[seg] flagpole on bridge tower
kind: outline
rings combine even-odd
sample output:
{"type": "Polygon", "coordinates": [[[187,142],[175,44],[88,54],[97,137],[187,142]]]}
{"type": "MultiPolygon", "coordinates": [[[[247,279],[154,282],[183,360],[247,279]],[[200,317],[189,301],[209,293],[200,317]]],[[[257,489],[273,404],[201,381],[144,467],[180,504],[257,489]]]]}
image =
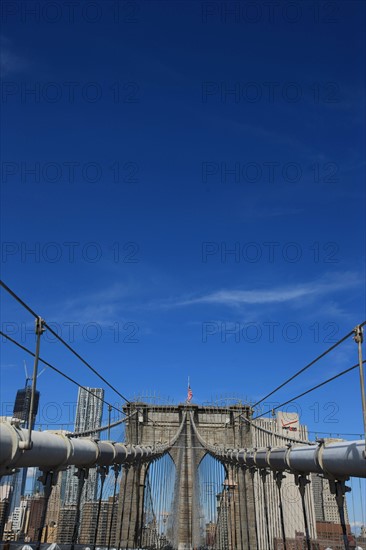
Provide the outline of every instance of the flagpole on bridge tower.
{"type": "Polygon", "coordinates": [[[190,386],[190,378],[188,375],[187,397],[186,400],[186,404],[189,404],[192,399],[193,395],[193,393],[190,386]]]}
{"type": "MultiPolygon", "coordinates": [[[[357,344],[358,348],[359,370],[361,395],[363,416],[364,432],[366,438],[366,402],[365,387],[365,383],[363,365],[362,351],[363,335],[363,330],[362,325],[357,325],[354,330],[355,335],[354,336],[354,340],[357,344]]],[[[364,458],[366,459],[366,442],[365,440],[364,458]]]]}

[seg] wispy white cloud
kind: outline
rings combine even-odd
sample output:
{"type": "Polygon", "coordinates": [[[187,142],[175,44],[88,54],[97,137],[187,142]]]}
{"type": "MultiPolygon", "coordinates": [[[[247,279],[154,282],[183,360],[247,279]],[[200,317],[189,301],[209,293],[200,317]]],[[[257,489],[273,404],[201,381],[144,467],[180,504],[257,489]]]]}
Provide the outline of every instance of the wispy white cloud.
{"type": "Polygon", "coordinates": [[[199,296],[190,297],[170,303],[170,306],[186,306],[198,304],[207,304],[222,305],[230,307],[237,307],[243,305],[255,305],[276,304],[296,302],[302,299],[308,299],[344,290],[345,291],[352,287],[362,284],[362,280],[358,274],[350,272],[345,272],[334,276],[326,276],[319,280],[305,283],[268,288],[256,289],[223,289],[207,294],[199,296]]]}
{"type": "MultiPolygon", "coordinates": [[[[290,305],[294,308],[302,308],[304,303],[321,308],[323,304],[328,317],[341,316],[345,313],[335,300],[333,294],[342,292],[361,285],[363,280],[361,276],[352,272],[343,272],[336,275],[328,275],[313,281],[262,288],[226,288],[207,293],[185,295],[178,297],[152,299],[146,293],[146,288],[135,282],[130,281],[115,284],[95,292],[87,292],[66,301],[57,309],[57,316],[52,316],[52,321],[77,320],[81,322],[87,322],[94,321],[102,325],[113,322],[117,319],[121,321],[129,316],[148,311],[166,310],[197,305],[205,305],[222,306],[230,308],[240,308],[244,307],[250,321],[250,305],[256,308],[264,306],[290,305]]],[[[56,311],[53,305],[52,312],[56,311]]]]}
{"type": "Polygon", "coordinates": [[[11,364],[0,364],[0,369],[7,370],[13,370],[19,366],[14,363],[9,363],[11,364]]]}
{"type": "MultiPolygon", "coordinates": [[[[121,322],[126,319],[126,311],[133,309],[134,301],[136,301],[138,293],[138,284],[129,282],[111,285],[99,291],[91,292],[86,292],[75,297],[68,299],[57,309],[58,313],[52,316],[52,321],[57,322],[63,322],[66,320],[76,320],[80,323],[94,322],[104,326],[117,320],[121,322]]],[[[52,310],[54,313],[55,309],[53,304],[52,310]]]]}
{"type": "Polygon", "coordinates": [[[7,76],[14,73],[22,72],[26,68],[26,64],[25,60],[15,53],[11,43],[6,37],[2,36],[0,40],[0,66],[1,72],[3,76],[7,76]]]}

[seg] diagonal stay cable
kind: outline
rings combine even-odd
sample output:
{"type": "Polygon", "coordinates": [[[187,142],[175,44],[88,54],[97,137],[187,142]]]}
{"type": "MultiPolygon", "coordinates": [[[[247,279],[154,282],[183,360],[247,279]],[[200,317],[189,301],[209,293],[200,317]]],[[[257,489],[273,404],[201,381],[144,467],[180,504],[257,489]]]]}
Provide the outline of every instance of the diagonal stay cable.
{"type": "MultiPolygon", "coordinates": [[[[269,397],[275,393],[308,369],[322,358],[328,354],[352,335],[354,334],[354,330],[352,330],[338,341],[309,363],[302,368],[293,375],[278,386],[264,397],[258,401],[252,406],[253,408],[257,406],[269,397]]],[[[366,320],[358,326],[362,327],[366,324],[366,320]]]]}
{"type": "MultiPolygon", "coordinates": [[[[127,414],[122,410],[108,402],[94,393],[86,387],[80,384],[75,380],[57,368],[52,365],[48,362],[39,357],[39,361],[41,362],[52,370],[56,372],[69,381],[75,385],[83,389],[97,399],[101,401],[105,404],[111,407],[120,413],[127,414]]],[[[5,337],[5,338],[30,355],[34,357],[35,355],[33,352],[18,342],[2,331],[0,329],[0,335],[5,337]]]]}
{"type": "Polygon", "coordinates": [[[268,434],[272,436],[275,436],[286,441],[287,441],[304,444],[305,445],[312,445],[315,443],[313,442],[299,439],[295,439],[275,432],[264,428],[259,425],[256,424],[245,417],[245,416],[241,415],[240,418],[242,419],[251,426],[255,429],[264,433],[268,434]]]}
{"type": "Polygon", "coordinates": [[[19,303],[33,316],[35,317],[39,317],[30,307],[30,306],[25,303],[17,294],[13,291],[1,280],[0,281],[0,286],[1,286],[19,303]]]}
{"type": "MultiPolygon", "coordinates": [[[[276,410],[302,397],[321,387],[334,380],[348,373],[357,368],[359,368],[358,362],[357,364],[322,382],[315,386],[292,398],[269,410],[254,417],[252,420],[255,420],[267,414],[272,413],[272,411],[276,410]]],[[[366,363],[366,360],[363,360],[363,363],[366,363]]]]}
{"type": "MultiPolygon", "coordinates": [[[[111,384],[88,362],[75,350],[44,321],[44,326],[62,343],[88,368],[101,380],[120,397],[127,403],[130,404],[132,403],[111,384]]],[[[30,313],[37,318],[41,317],[29,306],[12,290],[2,281],[0,279],[0,285],[19,303],[30,313]]]]}
{"type": "Polygon", "coordinates": [[[117,426],[121,424],[126,422],[128,420],[133,416],[137,414],[137,410],[127,416],[112,423],[107,425],[104,425],[98,428],[94,428],[90,430],[84,430],[84,431],[68,433],[67,436],[71,438],[76,437],[86,437],[93,434],[102,432],[117,426]]]}
{"type": "Polygon", "coordinates": [[[101,380],[120,397],[128,404],[132,403],[111,384],[91,365],[75,350],[61,337],[44,321],[44,326],[62,343],[86,366],[101,380]]]}

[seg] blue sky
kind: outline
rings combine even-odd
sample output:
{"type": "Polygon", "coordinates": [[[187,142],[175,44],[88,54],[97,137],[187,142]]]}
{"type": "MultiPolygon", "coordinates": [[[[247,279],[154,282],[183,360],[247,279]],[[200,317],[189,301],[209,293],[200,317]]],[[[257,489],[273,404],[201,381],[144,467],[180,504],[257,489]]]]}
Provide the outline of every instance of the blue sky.
{"type": "MultiPolygon", "coordinates": [[[[5,2],[2,44],[3,81],[2,90],[2,278],[128,398],[154,390],[165,400],[184,401],[189,375],[195,402],[202,403],[233,396],[256,401],[365,318],[364,283],[365,144],[364,73],[365,4],[359,1],[307,2],[249,3],[178,1],[173,2],[141,1],[117,4],[108,0],[76,6],[73,16],[61,2],[46,3],[40,12],[36,2],[5,2]],[[239,11],[224,11],[230,5],[239,11]]],[[[357,370],[297,403],[303,420],[313,432],[362,433],[362,422],[357,370]]],[[[280,403],[357,362],[356,345],[350,340],[274,397],[280,403]]],[[[48,370],[39,379],[43,423],[73,421],[67,404],[76,400],[77,389],[48,370]]],[[[23,359],[31,370],[32,361],[8,343],[2,343],[1,398],[6,407],[24,381],[23,359]]],[[[40,355],[84,384],[97,387],[98,379],[47,334],[43,336],[40,355]]],[[[3,292],[3,329],[34,350],[33,319],[3,292]]],[[[106,398],[117,400],[108,388],[106,398]]]]}

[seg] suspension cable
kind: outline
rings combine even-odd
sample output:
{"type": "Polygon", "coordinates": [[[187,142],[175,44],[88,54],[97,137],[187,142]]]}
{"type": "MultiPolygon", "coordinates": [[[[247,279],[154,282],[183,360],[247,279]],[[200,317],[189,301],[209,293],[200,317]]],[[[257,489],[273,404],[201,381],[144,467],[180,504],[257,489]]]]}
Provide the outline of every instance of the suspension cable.
{"type": "MultiPolygon", "coordinates": [[[[39,357],[39,361],[75,385],[84,390],[91,395],[105,404],[111,407],[120,413],[125,415],[126,413],[122,410],[106,401],[102,398],[95,394],[90,390],[86,387],[82,385],[68,375],[64,373],[60,370],[52,365],[48,362],[39,357]]],[[[0,335],[5,337],[5,338],[30,355],[34,357],[36,355],[32,351],[27,348],[12,338],[7,334],[0,330],[0,335]]],[[[96,431],[98,430],[94,430],[93,433],[96,431]]]]}
{"type": "Polygon", "coordinates": [[[34,317],[40,317],[31,308],[28,304],[27,304],[13,291],[1,280],[0,281],[0,285],[19,303],[34,317]]]}
{"type": "MultiPolygon", "coordinates": [[[[278,386],[276,388],[254,404],[253,407],[257,406],[269,397],[275,393],[308,369],[322,358],[325,356],[342,343],[348,338],[354,334],[354,330],[352,330],[329,348],[293,375],[278,386]]],[[[366,324],[366,320],[358,326],[362,327],[366,324]]]]}
{"type": "Polygon", "coordinates": [[[344,508],[345,500],[345,494],[351,489],[345,485],[345,481],[343,479],[342,481],[338,480],[337,481],[329,480],[330,491],[334,496],[337,504],[342,530],[343,539],[345,550],[350,550],[346,524],[345,517],[345,512],[344,508]]]}
{"type": "Polygon", "coordinates": [[[303,514],[305,532],[306,540],[307,550],[311,550],[311,543],[308,518],[306,507],[306,502],[305,498],[306,492],[306,487],[310,482],[306,475],[295,475],[296,482],[298,486],[301,498],[303,514]]]}
{"type": "Polygon", "coordinates": [[[286,441],[289,441],[295,443],[300,443],[306,445],[311,445],[316,444],[313,442],[299,439],[295,439],[266,429],[256,424],[245,417],[241,415],[240,414],[240,418],[241,418],[251,426],[257,430],[273,436],[273,435],[286,441]]]}
{"type": "MultiPolygon", "coordinates": [[[[239,510],[241,506],[241,500],[243,500],[242,503],[245,509],[245,518],[246,530],[247,538],[248,550],[251,550],[250,537],[250,529],[248,511],[248,497],[247,492],[246,477],[247,469],[239,466],[238,477],[238,488],[239,506],[239,510]],[[240,485],[241,485],[240,478],[243,483],[243,499],[241,495],[240,485]]],[[[240,521],[240,528],[242,528],[242,521],[240,521]]],[[[243,550],[243,539],[241,549],[243,550]]],[[[240,510],[239,512],[241,518],[242,518],[240,510]]],[[[242,537],[242,530],[241,532],[241,539],[242,537]]]]}
{"type": "Polygon", "coordinates": [[[81,468],[77,470],[76,474],[78,478],[77,500],[76,503],[76,511],[74,523],[73,533],[72,537],[71,550],[74,550],[74,546],[77,544],[79,535],[80,520],[81,512],[81,504],[82,494],[86,478],[88,474],[88,470],[84,468],[81,468]]]}
{"type": "Polygon", "coordinates": [[[233,486],[232,494],[232,498],[233,520],[233,526],[234,534],[235,548],[238,548],[238,544],[237,539],[238,535],[237,528],[236,513],[237,515],[236,504],[237,487],[236,476],[236,470],[235,470],[233,465],[231,465],[232,486],[233,486]],[[235,476],[234,474],[235,471],[235,476]]]}
{"type": "MultiPolygon", "coordinates": [[[[49,326],[47,322],[44,322],[44,326],[63,344],[67,347],[67,349],[77,357],[80,361],[111,389],[125,401],[126,403],[130,404],[132,403],[111,384],[88,362],[75,350],[60,336],[49,326]]],[[[39,318],[40,316],[35,313],[30,306],[29,306],[12,290],[2,281],[0,279],[0,285],[30,313],[35,317],[39,318]]]]}
{"type": "Polygon", "coordinates": [[[266,479],[269,474],[269,472],[265,469],[261,469],[260,472],[259,471],[262,480],[263,492],[263,499],[265,516],[266,530],[266,534],[267,540],[268,550],[271,550],[270,532],[269,525],[268,504],[267,494],[266,483],[266,479]]]}
{"type": "Polygon", "coordinates": [[[323,435],[327,435],[330,437],[336,435],[339,437],[341,436],[358,437],[361,439],[364,434],[360,433],[354,433],[336,432],[332,432],[314,431],[308,430],[308,433],[319,434],[323,435]]]}
{"type": "Polygon", "coordinates": [[[78,432],[74,432],[66,434],[68,438],[77,437],[84,437],[97,433],[108,430],[121,424],[132,418],[133,416],[137,414],[137,410],[136,410],[129,415],[110,424],[97,428],[92,428],[94,429],[78,432]]]}
{"type": "Polygon", "coordinates": [[[359,491],[360,495],[361,513],[361,520],[363,524],[364,526],[365,524],[365,517],[364,513],[363,498],[362,496],[363,494],[361,483],[361,478],[359,478],[359,491]]]}
{"type": "Polygon", "coordinates": [[[53,487],[53,483],[54,473],[53,471],[46,471],[43,475],[41,480],[44,486],[44,499],[38,530],[36,541],[36,550],[39,550],[41,546],[42,537],[48,508],[49,502],[53,487]]]}
{"type": "MultiPolygon", "coordinates": [[[[358,363],[330,378],[311,388],[300,394],[269,410],[254,417],[253,420],[255,420],[280,408],[290,403],[291,402],[300,398],[325,385],[330,382],[348,373],[357,368],[360,368],[358,363]]],[[[363,360],[363,363],[366,363],[366,360],[363,360]]]]}
{"type": "Polygon", "coordinates": [[[58,340],[62,343],[86,366],[101,380],[120,397],[128,404],[132,403],[111,384],[91,365],[75,350],[60,336],[45,322],[44,325],[58,340]]]}
{"type": "Polygon", "coordinates": [[[256,468],[252,466],[249,470],[251,476],[252,486],[253,507],[254,515],[255,523],[254,521],[255,531],[256,549],[259,549],[259,535],[258,528],[257,513],[256,498],[255,483],[254,476],[255,478],[256,468]]]}
{"type": "MultiPolygon", "coordinates": [[[[125,464],[122,471],[123,488],[123,492],[122,501],[121,503],[119,498],[119,504],[118,509],[121,510],[120,528],[119,530],[118,547],[117,545],[118,550],[120,550],[122,544],[123,530],[123,526],[125,507],[126,494],[127,484],[127,480],[129,472],[129,464],[125,464]]],[[[120,493],[119,496],[120,498],[120,493]]]]}
{"type": "Polygon", "coordinates": [[[133,477],[131,487],[131,493],[129,507],[129,515],[127,532],[126,545],[126,549],[124,550],[129,550],[129,545],[130,531],[132,515],[133,501],[133,496],[135,487],[135,483],[137,466],[134,464],[132,465],[133,473],[133,477]]]}
{"type": "Polygon", "coordinates": [[[275,480],[278,490],[279,505],[280,515],[281,530],[282,534],[283,546],[283,550],[287,550],[286,538],[285,529],[284,514],[283,510],[282,493],[282,481],[286,476],[282,473],[284,472],[274,472],[274,476],[275,480]]]}
{"type": "Polygon", "coordinates": [[[100,485],[100,491],[99,495],[98,504],[97,514],[95,528],[92,548],[95,550],[95,549],[97,542],[98,530],[100,519],[101,508],[102,504],[103,490],[107,472],[107,467],[103,466],[102,466],[98,469],[99,471],[100,485]]]}
{"type": "Polygon", "coordinates": [[[111,544],[111,540],[113,524],[115,510],[116,504],[116,496],[117,486],[119,474],[121,470],[121,466],[117,464],[114,464],[113,468],[114,472],[114,483],[113,490],[112,505],[108,534],[108,550],[110,550],[111,544]]]}

